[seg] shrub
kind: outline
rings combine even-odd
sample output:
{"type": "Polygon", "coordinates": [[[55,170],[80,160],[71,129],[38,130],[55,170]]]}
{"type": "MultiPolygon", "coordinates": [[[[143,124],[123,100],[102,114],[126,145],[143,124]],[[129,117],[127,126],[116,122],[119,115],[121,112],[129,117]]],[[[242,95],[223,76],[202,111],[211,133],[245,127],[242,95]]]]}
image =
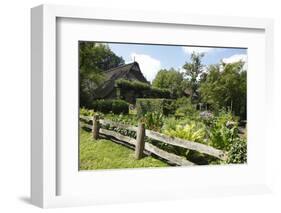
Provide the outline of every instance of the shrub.
{"type": "Polygon", "coordinates": [[[191,102],[190,98],[186,98],[184,97],[176,100],[175,105],[176,109],[175,114],[176,117],[182,117],[189,116],[187,117],[193,118],[198,117],[199,114],[195,107],[191,102]]]}
{"type": "Polygon", "coordinates": [[[116,80],[115,83],[118,88],[124,89],[128,90],[127,89],[137,90],[135,91],[144,90],[150,90],[150,85],[148,83],[144,83],[139,81],[131,81],[124,79],[118,79],[120,80],[116,80]]]}
{"type": "Polygon", "coordinates": [[[177,119],[173,116],[171,117],[166,118],[164,123],[165,123],[163,126],[163,130],[166,129],[171,129],[175,130],[177,125],[179,124],[179,120],[177,119]]]}
{"type": "Polygon", "coordinates": [[[241,138],[236,138],[231,145],[230,149],[228,153],[228,158],[226,162],[228,163],[232,163],[237,164],[246,163],[247,161],[247,144],[246,140],[240,139],[241,138]]]}
{"type": "Polygon", "coordinates": [[[136,104],[137,113],[138,117],[142,117],[146,114],[150,112],[157,112],[162,114],[165,115],[171,114],[173,111],[173,100],[167,99],[137,99],[136,104]]]}
{"type": "Polygon", "coordinates": [[[152,87],[151,86],[150,84],[141,82],[136,80],[132,81],[124,79],[118,79],[120,80],[116,80],[115,84],[117,88],[121,89],[123,91],[133,90],[134,91],[138,94],[138,97],[142,97],[157,98],[171,98],[171,93],[168,89],[164,89],[152,87]]]}
{"type": "Polygon", "coordinates": [[[129,112],[129,104],[126,102],[122,100],[114,100],[112,103],[112,112],[115,114],[128,114],[129,112]]]}
{"type": "Polygon", "coordinates": [[[123,113],[124,114],[128,114],[129,110],[129,104],[126,102],[122,100],[98,100],[94,102],[93,105],[94,110],[97,111],[104,113],[109,113],[111,112],[117,114],[123,113]]]}
{"type": "Polygon", "coordinates": [[[200,142],[204,142],[205,136],[205,129],[197,125],[196,124],[195,122],[191,122],[191,123],[183,125],[176,125],[176,128],[174,129],[164,129],[163,133],[173,137],[176,137],[184,139],[191,141],[200,142]]]}
{"type": "Polygon", "coordinates": [[[93,116],[94,114],[93,110],[89,110],[83,107],[81,108],[80,109],[80,115],[87,116],[93,116]]]}
{"type": "Polygon", "coordinates": [[[213,119],[210,130],[210,141],[211,145],[217,148],[225,150],[229,150],[230,147],[234,140],[235,139],[239,137],[238,134],[238,122],[230,112],[221,111],[218,116],[213,119]]]}
{"type": "Polygon", "coordinates": [[[158,131],[160,131],[160,130],[162,127],[164,123],[164,121],[163,114],[156,111],[157,112],[149,112],[142,118],[145,123],[147,129],[158,131]]]}
{"type": "Polygon", "coordinates": [[[150,91],[150,97],[153,98],[167,98],[167,99],[171,98],[171,94],[170,90],[166,89],[159,88],[153,87],[152,87],[150,91]]]}
{"type": "Polygon", "coordinates": [[[93,109],[96,111],[104,113],[109,113],[112,109],[112,100],[96,100],[98,101],[94,101],[93,104],[93,109]]]}

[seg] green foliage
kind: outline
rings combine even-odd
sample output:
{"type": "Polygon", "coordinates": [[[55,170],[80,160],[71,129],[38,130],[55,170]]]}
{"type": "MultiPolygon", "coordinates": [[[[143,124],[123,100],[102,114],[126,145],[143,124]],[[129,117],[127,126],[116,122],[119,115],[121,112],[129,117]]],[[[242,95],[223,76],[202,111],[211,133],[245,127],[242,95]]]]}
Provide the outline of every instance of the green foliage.
{"type": "Polygon", "coordinates": [[[111,113],[119,114],[123,113],[124,114],[128,114],[129,112],[129,104],[126,102],[122,100],[98,100],[93,102],[93,106],[94,110],[100,112],[104,113],[108,113],[113,112],[111,113]]]}
{"type": "Polygon", "coordinates": [[[104,71],[114,67],[124,64],[124,60],[120,57],[116,56],[110,49],[107,45],[99,43],[84,41],[79,41],[79,79],[80,101],[80,107],[90,107],[94,97],[94,91],[104,80],[103,70],[104,71]]]}
{"type": "Polygon", "coordinates": [[[96,111],[104,113],[110,113],[112,110],[112,100],[96,100],[98,101],[94,101],[92,105],[93,109],[96,111]]]}
{"type": "Polygon", "coordinates": [[[239,164],[246,163],[247,161],[247,144],[246,140],[240,139],[241,138],[236,138],[232,143],[230,148],[228,152],[228,158],[226,162],[227,163],[239,164]]]}
{"type": "Polygon", "coordinates": [[[124,79],[120,79],[115,82],[116,86],[117,87],[123,91],[128,91],[133,90],[136,94],[137,97],[135,98],[170,98],[171,96],[171,92],[169,91],[171,90],[152,87],[151,88],[150,84],[141,82],[139,81],[132,81],[124,79]]]}
{"type": "Polygon", "coordinates": [[[119,88],[127,90],[131,89],[134,90],[138,91],[139,90],[150,90],[150,85],[148,83],[144,83],[139,81],[132,81],[124,79],[119,79],[115,81],[116,86],[119,88]]]}
{"type": "Polygon", "coordinates": [[[87,116],[93,116],[94,115],[94,111],[93,110],[89,110],[83,107],[81,108],[80,109],[79,113],[80,111],[80,115],[87,116]]]}
{"type": "Polygon", "coordinates": [[[111,113],[109,114],[104,114],[103,117],[109,120],[123,124],[128,124],[132,125],[137,126],[138,122],[139,119],[138,119],[136,115],[126,114],[118,114],[120,115],[111,113]]]}
{"type": "Polygon", "coordinates": [[[148,96],[151,98],[164,98],[168,99],[171,98],[171,93],[169,89],[165,89],[153,87],[151,87],[150,94],[148,96]]]}
{"type": "Polygon", "coordinates": [[[112,112],[115,114],[128,114],[129,112],[129,104],[126,102],[122,100],[114,100],[112,103],[112,112]]]}
{"type": "Polygon", "coordinates": [[[235,63],[230,64],[212,65],[208,67],[208,74],[205,78],[201,83],[200,90],[202,101],[210,105],[212,109],[217,111],[221,109],[227,109],[235,113],[235,115],[239,116],[243,119],[246,119],[246,111],[247,75],[243,68],[244,62],[240,61],[235,63]]]}
{"type": "Polygon", "coordinates": [[[211,125],[209,137],[210,137],[210,145],[214,146],[214,147],[225,150],[229,150],[233,142],[238,136],[238,122],[230,112],[221,111],[217,117],[215,117],[211,125]]]}
{"type": "Polygon", "coordinates": [[[179,119],[176,119],[173,115],[172,117],[168,117],[164,120],[164,124],[161,131],[162,131],[162,134],[164,130],[171,130],[169,129],[175,130],[177,125],[179,124],[179,119]]]}
{"type": "Polygon", "coordinates": [[[86,71],[93,70],[91,71],[100,70],[107,70],[116,67],[116,66],[124,64],[124,60],[120,57],[116,56],[114,52],[112,52],[108,45],[100,43],[85,41],[80,41],[79,44],[79,68],[82,69],[80,68],[87,69],[82,71],[86,71]]]}
{"type": "Polygon", "coordinates": [[[192,103],[190,98],[183,97],[178,99],[177,99],[175,103],[176,108],[175,115],[177,117],[184,117],[195,118],[199,116],[199,114],[195,107],[192,103]]]}
{"type": "Polygon", "coordinates": [[[196,95],[197,97],[197,92],[199,85],[199,78],[203,71],[203,65],[201,61],[204,56],[204,54],[201,54],[193,52],[190,57],[190,62],[186,62],[183,66],[183,68],[185,71],[185,73],[184,74],[187,79],[186,85],[187,89],[191,92],[191,98],[194,99],[196,95]]]}
{"type": "Polygon", "coordinates": [[[164,131],[163,129],[164,134],[174,137],[176,137],[184,139],[191,141],[199,142],[204,143],[205,135],[205,131],[203,127],[198,125],[194,122],[190,122],[190,123],[183,125],[176,125],[175,128],[170,128],[165,127],[164,131]]]}
{"type": "Polygon", "coordinates": [[[114,142],[107,140],[101,140],[93,141],[92,137],[90,133],[80,129],[80,145],[79,143],[80,149],[80,170],[106,169],[130,168],[153,167],[165,167],[170,166],[165,163],[159,160],[149,156],[145,157],[140,160],[136,160],[134,157],[134,151],[123,146],[114,143],[114,142]]]}
{"type": "Polygon", "coordinates": [[[172,92],[173,96],[178,97],[182,95],[183,93],[182,85],[183,79],[183,74],[176,70],[172,68],[168,70],[164,69],[159,70],[155,78],[152,83],[153,88],[154,87],[163,89],[167,89],[172,92]]]}
{"type": "Polygon", "coordinates": [[[173,109],[173,100],[167,99],[137,99],[136,104],[137,114],[139,118],[144,116],[146,114],[152,112],[156,112],[160,113],[164,115],[168,115],[168,114],[172,113],[173,109]]]}
{"type": "Polygon", "coordinates": [[[145,116],[141,119],[144,121],[146,128],[152,130],[156,131],[160,131],[164,123],[164,118],[163,114],[156,111],[154,112],[149,112],[145,114],[145,116]]]}

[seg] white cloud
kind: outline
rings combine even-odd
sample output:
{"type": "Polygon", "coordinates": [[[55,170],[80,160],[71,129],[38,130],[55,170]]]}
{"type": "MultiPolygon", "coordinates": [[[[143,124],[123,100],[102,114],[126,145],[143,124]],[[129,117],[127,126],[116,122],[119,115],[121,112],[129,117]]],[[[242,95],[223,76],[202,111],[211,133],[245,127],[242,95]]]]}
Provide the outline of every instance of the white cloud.
{"type": "Polygon", "coordinates": [[[245,54],[237,54],[233,55],[227,58],[224,58],[222,59],[224,63],[232,63],[237,62],[241,60],[245,62],[246,62],[247,58],[247,55],[245,54]]]}
{"type": "Polygon", "coordinates": [[[155,77],[157,73],[161,68],[161,62],[158,60],[154,58],[149,55],[133,53],[132,52],[130,56],[132,61],[134,61],[138,62],[141,70],[146,79],[151,82],[155,77]]]}
{"type": "Polygon", "coordinates": [[[179,67],[178,70],[180,73],[185,73],[186,71],[183,67],[179,67]]]}
{"type": "Polygon", "coordinates": [[[206,53],[211,51],[215,49],[214,48],[202,47],[182,47],[183,50],[186,54],[190,54],[194,52],[197,53],[206,53]]]}
{"type": "Polygon", "coordinates": [[[227,58],[223,58],[222,61],[225,63],[232,63],[237,62],[241,60],[241,61],[245,62],[244,67],[243,65],[243,69],[247,70],[247,55],[245,54],[236,54],[234,55],[233,55],[227,58]]]}

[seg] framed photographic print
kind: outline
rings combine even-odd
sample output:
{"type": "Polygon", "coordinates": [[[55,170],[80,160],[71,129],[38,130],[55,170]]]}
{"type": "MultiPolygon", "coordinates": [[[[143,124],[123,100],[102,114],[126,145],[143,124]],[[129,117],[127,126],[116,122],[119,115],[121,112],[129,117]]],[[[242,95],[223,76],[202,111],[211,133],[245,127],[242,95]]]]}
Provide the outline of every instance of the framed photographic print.
{"type": "Polygon", "coordinates": [[[198,16],[183,14],[166,14],[137,11],[118,11],[107,9],[44,5],[32,9],[32,128],[31,197],[34,204],[43,207],[51,207],[154,200],[177,199],[198,196],[261,193],[270,191],[270,171],[268,167],[268,151],[265,151],[270,143],[270,110],[273,106],[271,92],[273,87],[272,48],[272,21],[267,19],[205,16],[198,16]]]}

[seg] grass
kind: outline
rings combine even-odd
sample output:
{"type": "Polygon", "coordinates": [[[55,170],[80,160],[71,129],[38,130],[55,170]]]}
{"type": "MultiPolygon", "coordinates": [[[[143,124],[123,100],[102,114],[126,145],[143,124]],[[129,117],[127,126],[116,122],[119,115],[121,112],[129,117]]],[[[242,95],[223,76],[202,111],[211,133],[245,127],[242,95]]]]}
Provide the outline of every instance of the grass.
{"type": "Polygon", "coordinates": [[[139,160],[134,159],[134,151],[121,145],[115,143],[109,140],[103,140],[105,139],[97,140],[93,140],[90,133],[82,129],[80,131],[80,170],[86,170],[107,169],[130,168],[157,167],[165,167],[169,166],[169,165],[159,160],[149,156],[147,156],[139,160]]]}

